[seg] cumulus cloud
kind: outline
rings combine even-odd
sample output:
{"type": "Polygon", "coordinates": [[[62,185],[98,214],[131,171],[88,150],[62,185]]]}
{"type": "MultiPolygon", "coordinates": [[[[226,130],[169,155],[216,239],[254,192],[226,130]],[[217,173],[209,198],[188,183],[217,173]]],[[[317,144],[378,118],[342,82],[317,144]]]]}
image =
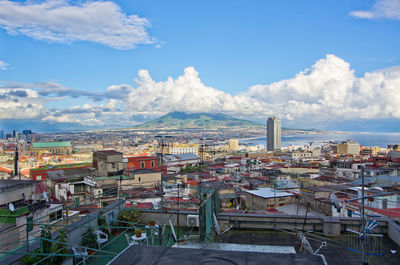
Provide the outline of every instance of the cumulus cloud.
{"type": "Polygon", "coordinates": [[[129,124],[128,118],[124,112],[118,108],[118,104],[115,99],[111,99],[107,104],[103,105],[98,105],[84,104],[81,106],[77,105],[70,108],[62,109],[56,109],[56,108],[48,110],[48,115],[42,118],[42,121],[57,123],[76,123],[81,124],[85,126],[128,126],[129,124]]]}
{"type": "Polygon", "coordinates": [[[18,88],[12,89],[4,88],[0,87],[0,119],[38,119],[45,113],[45,109],[43,105],[43,101],[35,90],[30,89],[18,88]]]}
{"type": "Polygon", "coordinates": [[[26,83],[8,82],[4,82],[3,88],[24,88],[35,89],[38,93],[41,96],[54,99],[57,98],[64,98],[68,97],[73,98],[86,97],[94,101],[101,101],[105,99],[120,99],[124,98],[128,94],[131,87],[127,85],[112,86],[108,87],[106,92],[93,92],[85,90],[81,90],[67,87],[55,82],[44,82],[26,83]]]}
{"type": "Polygon", "coordinates": [[[147,70],[139,70],[138,76],[135,80],[136,88],[132,88],[127,98],[126,103],[129,108],[130,115],[140,115],[154,116],[164,114],[170,111],[205,112],[243,113],[250,113],[255,106],[251,106],[252,99],[244,100],[240,97],[235,97],[229,94],[214,88],[204,85],[201,81],[196,70],[192,67],[188,67],[184,70],[184,74],[176,79],[170,77],[165,82],[159,81],[154,81],[147,70]]]}
{"type": "Polygon", "coordinates": [[[6,30],[10,35],[25,35],[35,39],[51,42],[66,43],[71,43],[75,41],[89,41],[99,43],[103,45],[122,50],[135,48],[137,44],[150,44],[156,42],[153,38],[149,36],[148,29],[151,26],[148,20],[137,15],[128,15],[124,13],[118,5],[113,2],[107,1],[80,1],[75,5],[66,0],[28,1],[24,3],[2,0],[0,3],[0,27],[6,30]]]}
{"type": "Polygon", "coordinates": [[[166,82],[154,81],[146,70],[140,70],[135,80],[136,88],[132,88],[126,103],[129,107],[128,111],[133,115],[141,114],[149,116],[156,116],[172,111],[201,112],[220,112],[248,118],[263,118],[271,114],[277,114],[284,118],[291,120],[299,118],[312,118],[317,120],[340,119],[400,118],[400,96],[398,89],[400,82],[400,73],[399,68],[392,68],[366,74],[360,78],[356,77],[349,63],[333,55],[327,55],[325,59],[320,59],[310,68],[299,73],[293,78],[266,85],[261,84],[252,86],[245,92],[235,96],[205,85],[201,81],[196,70],[192,67],[186,68],[183,75],[175,79],[169,78],[166,82]]]}
{"type": "Polygon", "coordinates": [[[369,19],[376,19],[380,18],[391,19],[400,20],[400,0],[377,0],[376,2],[370,10],[358,11],[354,11],[349,14],[351,15],[358,18],[369,19]]]}
{"type": "Polygon", "coordinates": [[[30,117],[53,123],[78,123],[84,126],[94,126],[119,127],[130,126],[172,111],[182,111],[192,113],[205,112],[230,114],[236,117],[263,121],[267,116],[274,114],[298,124],[311,121],[317,123],[331,121],[387,119],[400,119],[400,67],[398,66],[365,73],[362,77],[357,77],[349,63],[334,55],[327,55],[309,68],[298,73],[292,78],[268,84],[258,84],[235,96],[204,84],[194,67],[187,67],[181,76],[174,78],[170,77],[165,81],[154,81],[147,70],[139,71],[134,85],[125,84],[109,86],[104,92],[87,92],[64,87],[56,83],[40,83],[26,84],[8,83],[0,88],[0,111],[0,118],[23,118],[30,117]],[[67,108],[61,107],[46,109],[44,103],[61,97],[74,99],[76,96],[89,98],[88,103],[67,108]],[[102,99],[101,104],[96,98],[102,99]]]}
{"type": "Polygon", "coordinates": [[[3,61],[0,61],[0,70],[7,70],[9,68],[9,64],[3,61]]]}
{"type": "Polygon", "coordinates": [[[249,88],[248,92],[244,93],[246,97],[259,99],[275,113],[286,115],[297,118],[304,117],[312,117],[315,119],[361,119],[384,118],[400,118],[400,97],[398,90],[400,83],[400,68],[393,68],[369,73],[365,73],[363,77],[359,78],[354,75],[354,70],[350,69],[350,64],[339,58],[333,55],[327,55],[326,58],[320,60],[310,68],[298,74],[293,78],[266,85],[256,85],[249,88]]]}

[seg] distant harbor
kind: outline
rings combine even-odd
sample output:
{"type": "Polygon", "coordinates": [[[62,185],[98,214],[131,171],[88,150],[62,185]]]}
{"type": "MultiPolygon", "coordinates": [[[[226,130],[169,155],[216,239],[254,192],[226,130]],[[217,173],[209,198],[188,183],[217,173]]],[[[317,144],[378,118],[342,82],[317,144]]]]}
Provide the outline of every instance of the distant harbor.
{"type": "MultiPolygon", "coordinates": [[[[357,142],[363,146],[376,146],[385,148],[389,145],[394,144],[400,144],[400,133],[380,133],[358,132],[347,132],[343,133],[333,133],[311,134],[282,135],[282,147],[295,146],[302,146],[310,144],[312,142],[313,145],[322,145],[331,141],[335,142],[339,142],[347,140],[353,140],[357,142]]],[[[261,144],[266,145],[266,137],[261,137],[257,138],[252,138],[240,139],[239,142],[240,144],[249,145],[259,145],[261,144]]]]}

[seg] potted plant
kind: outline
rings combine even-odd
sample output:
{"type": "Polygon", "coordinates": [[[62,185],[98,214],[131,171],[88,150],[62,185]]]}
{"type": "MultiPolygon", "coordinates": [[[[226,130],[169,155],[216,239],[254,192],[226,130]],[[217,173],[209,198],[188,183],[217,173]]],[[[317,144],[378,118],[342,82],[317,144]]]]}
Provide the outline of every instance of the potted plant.
{"type": "Polygon", "coordinates": [[[119,213],[118,220],[120,221],[119,224],[120,226],[125,227],[130,227],[132,226],[139,221],[139,211],[135,209],[125,209],[119,213]]]}
{"type": "Polygon", "coordinates": [[[154,220],[150,220],[149,222],[148,220],[148,225],[152,227],[154,227],[156,225],[156,221],[154,220]]]}
{"type": "Polygon", "coordinates": [[[36,254],[34,255],[28,255],[22,258],[23,263],[26,265],[31,265],[35,264],[40,261],[43,257],[39,255],[35,255],[42,252],[39,250],[41,249],[36,249],[36,250],[32,252],[36,254]]]}
{"type": "Polygon", "coordinates": [[[142,230],[140,229],[136,229],[135,232],[137,238],[140,238],[142,234],[142,230]]]}
{"type": "MultiPolygon", "coordinates": [[[[83,236],[82,243],[82,245],[87,247],[90,248],[97,248],[97,238],[93,230],[93,228],[89,227],[87,231],[83,236]]],[[[95,252],[92,250],[88,250],[88,254],[92,254],[95,252]]]]}
{"type": "Polygon", "coordinates": [[[119,235],[121,231],[122,230],[118,227],[114,227],[116,228],[112,228],[112,234],[115,236],[119,235]]]}

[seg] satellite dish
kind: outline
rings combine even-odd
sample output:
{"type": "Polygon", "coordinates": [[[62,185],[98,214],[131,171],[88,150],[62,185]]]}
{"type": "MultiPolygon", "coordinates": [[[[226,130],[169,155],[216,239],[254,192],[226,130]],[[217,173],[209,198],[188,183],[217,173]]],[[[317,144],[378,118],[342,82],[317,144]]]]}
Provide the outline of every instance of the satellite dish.
{"type": "Polygon", "coordinates": [[[15,211],[15,207],[14,207],[13,203],[9,203],[9,210],[13,212],[15,211]]]}

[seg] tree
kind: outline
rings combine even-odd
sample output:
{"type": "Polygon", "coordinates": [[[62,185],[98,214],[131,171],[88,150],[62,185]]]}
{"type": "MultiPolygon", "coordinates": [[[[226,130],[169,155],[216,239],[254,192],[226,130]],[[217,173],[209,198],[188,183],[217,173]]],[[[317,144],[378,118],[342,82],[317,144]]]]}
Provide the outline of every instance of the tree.
{"type": "MultiPolygon", "coordinates": [[[[62,229],[60,231],[59,229],[59,234],[56,238],[56,242],[57,241],[53,247],[54,251],[54,253],[61,254],[68,254],[68,250],[65,244],[66,242],[67,244],[68,238],[66,232],[66,230],[62,229]]],[[[66,257],[60,256],[54,256],[52,260],[51,264],[61,264],[63,259],[66,257]]]]}
{"type": "MultiPolygon", "coordinates": [[[[66,230],[59,230],[59,234],[56,238],[57,243],[52,241],[52,234],[49,226],[44,224],[41,228],[41,248],[35,250],[34,253],[43,253],[47,254],[42,256],[40,255],[28,255],[21,260],[27,265],[34,264],[45,258],[49,254],[53,253],[62,254],[68,254],[68,250],[65,244],[68,240],[66,230]]],[[[65,257],[61,256],[53,256],[48,258],[44,261],[39,264],[61,264],[65,257]]]]}
{"type": "Polygon", "coordinates": [[[41,228],[41,245],[42,249],[41,249],[43,253],[52,253],[53,248],[52,247],[52,235],[50,229],[51,228],[47,225],[43,225],[41,228]]]}

